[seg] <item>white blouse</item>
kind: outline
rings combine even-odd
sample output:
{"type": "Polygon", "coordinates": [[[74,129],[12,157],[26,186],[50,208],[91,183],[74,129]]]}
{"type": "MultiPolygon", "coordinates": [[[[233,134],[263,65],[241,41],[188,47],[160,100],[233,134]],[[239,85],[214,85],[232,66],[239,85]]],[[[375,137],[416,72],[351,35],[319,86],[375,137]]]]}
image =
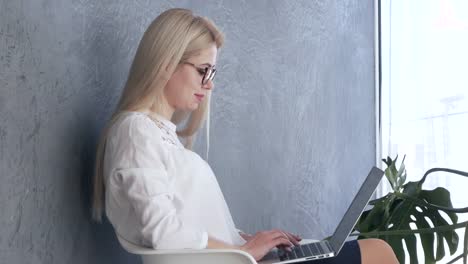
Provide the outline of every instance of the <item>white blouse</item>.
{"type": "Polygon", "coordinates": [[[131,242],[158,249],[199,249],[206,248],[209,236],[233,245],[241,245],[246,242],[237,232],[231,215],[216,178],[208,164],[197,154],[184,148],[177,136],[175,124],[161,117],[156,119],[139,112],[125,112],[114,122],[109,131],[105,149],[104,164],[106,214],[118,234],[131,242]]]}

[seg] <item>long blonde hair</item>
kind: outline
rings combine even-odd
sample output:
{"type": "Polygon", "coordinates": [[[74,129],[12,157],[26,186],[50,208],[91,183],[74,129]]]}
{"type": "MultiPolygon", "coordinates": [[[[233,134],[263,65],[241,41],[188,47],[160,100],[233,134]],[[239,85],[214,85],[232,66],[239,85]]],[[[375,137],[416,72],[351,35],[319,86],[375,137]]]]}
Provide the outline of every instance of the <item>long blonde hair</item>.
{"type": "MultiPolygon", "coordinates": [[[[109,129],[122,112],[148,108],[153,105],[159,107],[165,86],[178,65],[208,46],[214,43],[218,49],[223,45],[224,36],[210,20],[204,17],[196,16],[188,9],[174,8],[161,13],[149,26],[142,37],[130,70],[126,84],[116,109],[103,131],[97,148],[93,186],[92,209],[93,220],[100,221],[104,210],[104,196],[105,188],[104,183],[103,166],[107,135],[109,129]]],[[[185,139],[187,148],[191,148],[195,134],[209,114],[210,94],[198,109],[190,113],[182,112],[176,112],[171,120],[177,124],[187,119],[185,127],[176,133],[185,139]]]]}

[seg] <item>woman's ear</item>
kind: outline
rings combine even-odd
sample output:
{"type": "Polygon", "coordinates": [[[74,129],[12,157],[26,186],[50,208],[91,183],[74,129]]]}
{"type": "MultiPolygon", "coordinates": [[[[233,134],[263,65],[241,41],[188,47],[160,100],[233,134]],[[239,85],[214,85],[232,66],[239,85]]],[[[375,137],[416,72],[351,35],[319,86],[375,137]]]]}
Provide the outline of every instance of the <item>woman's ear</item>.
{"type": "Polygon", "coordinates": [[[163,81],[166,82],[170,79],[174,71],[172,70],[171,72],[171,68],[169,66],[165,66],[163,71],[161,71],[161,76],[163,81]]]}
{"type": "Polygon", "coordinates": [[[166,83],[168,80],[169,82],[169,80],[171,76],[168,71],[164,70],[161,74],[161,78],[164,83],[166,83]]]}
{"type": "Polygon", "coordinates": [[[171,65],[169,64],[167,64],[164,69],[164,72],[167,73],[169,72],[170,68],[171,65]]]}

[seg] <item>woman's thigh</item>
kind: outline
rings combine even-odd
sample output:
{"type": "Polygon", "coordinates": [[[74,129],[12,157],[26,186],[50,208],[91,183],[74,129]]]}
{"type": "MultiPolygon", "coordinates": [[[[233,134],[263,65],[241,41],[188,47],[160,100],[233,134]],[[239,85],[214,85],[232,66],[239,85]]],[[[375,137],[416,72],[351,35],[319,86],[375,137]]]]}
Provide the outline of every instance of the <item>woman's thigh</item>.
{"type": "Polygon", "coordinates": [[[344,263],[351,264],[360,264],[361,262],[361,254],[359,245],[356,239],[352,241],[349,241],[345,243],[337,256],[330,258],[316,260],[312,260],[307,262],[302,262],[304,263],[317,264],[336,264],[340,263],[340,264],[344,263]]]}

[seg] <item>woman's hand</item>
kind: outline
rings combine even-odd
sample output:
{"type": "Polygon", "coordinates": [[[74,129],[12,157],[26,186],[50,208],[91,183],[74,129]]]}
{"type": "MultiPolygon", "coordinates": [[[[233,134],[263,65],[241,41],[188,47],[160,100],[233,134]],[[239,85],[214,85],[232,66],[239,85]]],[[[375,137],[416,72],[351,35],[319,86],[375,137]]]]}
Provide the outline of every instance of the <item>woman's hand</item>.
{"type": "Polygon", "coordinates": [[[298,244],[298,237],[287,232],[275,229],[276,230],[258,232],[249,239],[240,249],[247,252],[254,257],[255,260],[257,261],[263,258],[272,248],[276,247],[280,247],[290,251],[293,246],[298,244]]]}
{"type": "MultiPolygon", "coordinates": [[[[288,238],[295,246],[300,245],[299,242],[303,239],[299,237],[299,236],[285,231],[279,230],[280,231],[284,233],[288,238]]],[[[288,248],[280,245],[281,246],[278,246],[279,249],[288,250],[288,248]]]]}

